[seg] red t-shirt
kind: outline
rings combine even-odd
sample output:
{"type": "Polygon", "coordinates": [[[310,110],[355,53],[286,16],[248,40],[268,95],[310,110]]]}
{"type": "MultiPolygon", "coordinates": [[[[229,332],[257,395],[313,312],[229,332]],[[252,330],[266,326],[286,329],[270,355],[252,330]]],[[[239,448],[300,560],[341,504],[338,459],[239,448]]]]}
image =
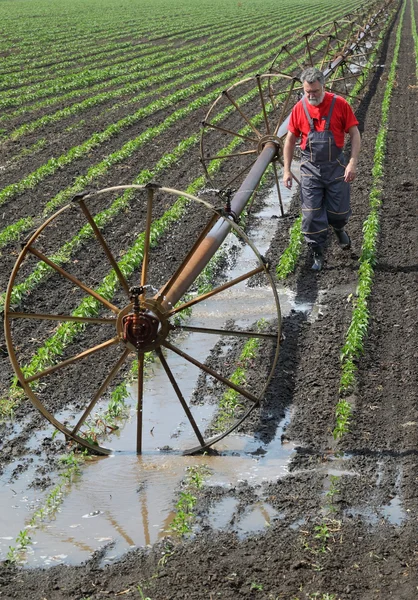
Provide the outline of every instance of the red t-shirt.
{"type": "MultiPolygon", "coordinates": [[[[344,137],[350,128],[359,124],[350,106],[346,100],[340,96],[337,96],[334,106],[329,129],[333,133],[336,145],[341,148],[344,146],[344,137]]],[[[305,149],[307,137],[310,130],[310,126],[303,107],[301,99],[294,107],[291,114],[288,126],[288,130],[292,132],[297,137],[302,137],[301,148],[305,149]]],[[[321,118],[328,115],[332,99],[334,94],[326,92],[323,101],[317,106],[313,106],[306,101],[307,108],[312,119],[314,119],[314,126],[316,131],[323,131],[325,128],[325,119],[321,118]]]]}

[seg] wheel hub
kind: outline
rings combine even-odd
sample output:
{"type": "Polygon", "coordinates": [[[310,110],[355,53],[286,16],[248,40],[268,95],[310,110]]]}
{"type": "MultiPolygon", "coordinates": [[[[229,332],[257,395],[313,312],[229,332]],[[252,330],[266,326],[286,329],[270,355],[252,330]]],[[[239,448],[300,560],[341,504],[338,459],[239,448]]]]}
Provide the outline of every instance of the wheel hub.
{"type": "Polygon", "coordinates": [[[157,340],[159,331],[160,321],[150,310],[140,305],[139,297],[143,294],[144,290],[142,286],[138,286],[130,289],[131,297],[133,304],[133,310],[122,317],[122,337],[125,343],[135,347],[136,350],[146,350],[152,347],[157,340]]]}

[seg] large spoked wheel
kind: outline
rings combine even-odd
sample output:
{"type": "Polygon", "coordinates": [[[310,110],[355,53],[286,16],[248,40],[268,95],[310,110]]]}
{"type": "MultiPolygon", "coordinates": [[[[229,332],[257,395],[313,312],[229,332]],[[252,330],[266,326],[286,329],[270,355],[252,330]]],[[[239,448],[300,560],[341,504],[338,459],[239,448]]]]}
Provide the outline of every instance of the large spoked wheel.
{"type": "Polygon", "coordinates": [[[286,119],[295,103],[299,100],[301,93],[301,83],[288,75],[272,73],[248,78],[236,83],[224,91],[211,106],[202,125],[200,152],[202,164],[208,180],[214,188],[223,191],[233,190],[240,186],[266,144],[272,142],[277,145],[277,153],[272,165],[282,217],[284,213],[280,180],[278,170],[282,164],[282,150],[284,138],[287,132],[286,119]]]}
{"type": "MultiPolygon", "coordinates": [[[[107,407],[111,388],[125,376],[128,363],[134,361],[137,367],[136,401],[137,405],[137,451],[142,452],[144,382],[147,374],[146,356],[154,354],[163,367],[171,394],[177,398],[198,440],[198,445],[185,452],[190,453],[201,451],[222,439],[239,426],[259,404],[275,369],[278,357],[281,326],[280,307],[276,289],[266,264],[250,240],[229,216],[221,214],[203,200],[176,190],[151,185],[147,186],[120,186],[82,195],[53,215],[31,236],[18,257],[10,279],[5,302],[5,331],[9,355],[20,385],[35,407],[68,439],[101,454],[108,454],[112,451],[91,438],[91,423],[96,410],[107,407]],[[198,334],[212,338],[215,344],[218,339],[228,339],[239,345],[251,339],[267,346],[272,365],[248,384],[233,378],[235,365],[225,365],[221,368],[206,366],[205,361],[180,347],[179,338],[198,334]],[[200,425],[193,415],[193,407],[184,396],[170,363],[174,356],[180,357],[188,368],[197,368],[203,378],[211,378],[221,390],[232,391],[240,397],[239,409],[221,431],[200,425]],[[228,243],[247,245],[252,251],[243,273],[221,274],[217,283],[201,291],[196,264],[201,266],[208,237],[213,228],[225,226],[230,232],[214,256],[228,255],[228,243]],[[69,221],[78,220],[95,240],[95,248],[89,251],[90,262],[88,266],[81,260],[70,260],[63,264],[58,254],[50,254],[49,236],[60,239],[59,229],[69,221]],[[170,253],[170,235],[165,236],[161,232],[166,209],[200,212],[208,225],[190,241],[186,230],[183,234],[185,254],[182,260],[170,253]],[[19,288],[31,270],[48,269],[51,289],[62,285],[61,301],[55,310],[43,310],[49,299],[38,294],[39,308],[18,306],[19,288]],[[136,194],[125,235],[114,236],[114,230],[100,230],[98,214],[103,214],[103,201],[121,191],[136,194]],[[243,288],[252,276],[263,277],[268,286],[273,316],[269,318],[270,328],[243,325],[246,309],[251,302],[249,288],[243,288]],[[208,316],[203,324],[194,325],[185,315],[223,296],[227,298],[231,316],[222,325],[212,326],[208,316]],[[153,259],[160,244],[164,244],[165,255],[164,268],[154,268],[153,259]],[[61,346],[60,358],[49,356],[58,334],[61,346]],[[67,399],[68,389],[76,389],[65,382],[81,382],[82,388],[67,399]],[[100,264],[103,279],[91,276],[94,264],[100,264]],[[171,259],[176,264],[168,276],[160,275],[169,269],[167,264],[171,259]],[[129,249],[120,248],[121,237],[129,239],[129,249]],[[29,337],[35,323],[38,328],[37,340],[29,337]],[[63,400],[56,398],[57,393],[63,395],[63,400]]],[[[265,304],[258,307],[258,319],[266,315],[265,304]]]]}

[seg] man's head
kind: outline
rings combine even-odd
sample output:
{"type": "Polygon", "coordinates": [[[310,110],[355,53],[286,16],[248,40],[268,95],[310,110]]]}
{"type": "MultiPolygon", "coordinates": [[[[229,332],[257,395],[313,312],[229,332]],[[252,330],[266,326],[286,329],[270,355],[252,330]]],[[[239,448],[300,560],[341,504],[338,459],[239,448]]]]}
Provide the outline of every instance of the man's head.
{"type": "Polygon", "coordinates": [[[311,105],[317,106],[323,101],[325,93],[325,79],[322,72],[314,67],[309,67],[302,72],[301,79],[306,99],[311,105]]]}

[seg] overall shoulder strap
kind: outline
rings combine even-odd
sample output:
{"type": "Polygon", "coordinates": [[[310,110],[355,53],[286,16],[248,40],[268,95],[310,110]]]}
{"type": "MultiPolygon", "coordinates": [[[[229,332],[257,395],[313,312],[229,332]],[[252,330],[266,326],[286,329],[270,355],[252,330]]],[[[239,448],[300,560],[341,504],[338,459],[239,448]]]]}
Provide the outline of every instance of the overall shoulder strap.
{"type": "Polygon", "coordinates": [[[329,128],[330,122],[334,107],[337,97],[334,93],[331,103],[330,108],[331,109],[329,109],[327,117],[326,116],[325,130],[328,130],[329,128]]]}
{"type": "Polygon", "coordinates": [[[310,115],[306,104],[306,100],[304,96],[303,96],[301,101],[309,124],[311,131],[314,131],[314,125],[313,120],[310,115]]]}

